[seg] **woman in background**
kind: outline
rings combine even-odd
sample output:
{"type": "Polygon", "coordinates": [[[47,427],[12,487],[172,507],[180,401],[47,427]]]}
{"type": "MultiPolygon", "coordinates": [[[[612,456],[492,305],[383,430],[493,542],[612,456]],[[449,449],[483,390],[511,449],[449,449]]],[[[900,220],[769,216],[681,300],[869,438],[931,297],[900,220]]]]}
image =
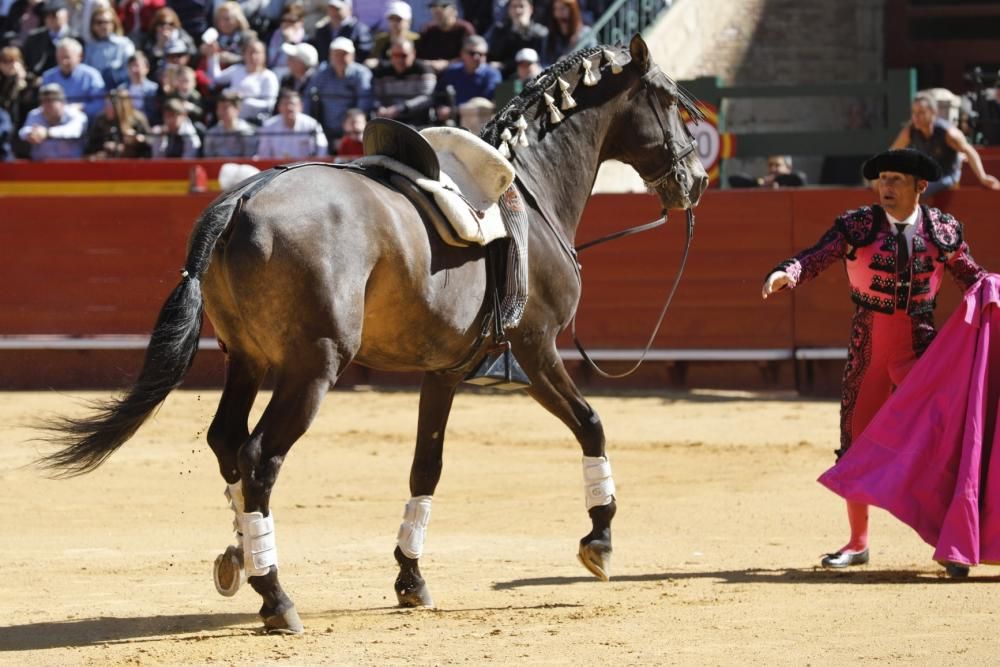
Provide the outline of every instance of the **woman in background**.
{"type": "Polygon", "coordinates": [[[300,5],[290,4],[282,12],[278,29],[274,31],[268,43],[267,50],[267,66],[279,79],[288,74],[287,57],[282,48],[284,44],[298,44],[306,41],[307,37],[304,26],[304,12],[300,5]]]}
{"type": "Polygon", "coordinates": [[[562,56],[578,49],[582,39],[586,36],[588,29],[583,23],[580,6],[578,0],[555,0],[551,6],[548,22],[549,30],[542,59],[544,63],[553,63],[562,56]]]}
{"type": "Polygon", "coordinates": [[[206,62],[212,51],[211,44],[216,43],[219,48],[218,52],[221,68],[225,68],[243,61],[243,49],[247,41],[255,37],[255,33],[250,28],[249,23],[239,3],[230,0],[219,5],[214,12],[213,21],[213,28],[206,30],[202,37],[201,52],[206,62]]]}
{"type": "Polygon", "coordinates": [[[150,130],[146,117],[140,112],[134,109],[128,91],[123,89],[108,92],[103,112],[97,116],[89,131],[88,140],[84,153],[94,159],[109,158],[135,158],[148,157],[151,151],[147,140],[150,130]]]}
{"type": "Polygon", "coordinates": [[[128,81],[127,63],[129,59],[135,52],[135,46],[129,39],[123,36],[122,26],[115,12],[108,5],[100,5],[92,12],[88,41],[85,49],[84,62],[98,70],[104,79],[106,87],[110,90],[128,81]]]}
{"type": "Polygon", "coordinates": [[[265,45],[255,38],[244,45],[244,62],[222,70],[218,55],[218,45],[214,45],[208,61],[208,75],[213,85],[238,92],[242,98],[241,117],[250,122],[258,125],[271,114],[276,102],[279,90],[279,82],[275,74],[265,67],[266,58],[265,45]]]}
{"type": "Polygon", "coordinates": [[[8,113],[14,128],[19,129],[28,112],[36,106],[36,88],[30,85],[21,52],[16,46],[8,46],[0,50],[0,109],[8,113]]]}
{"type": "Polygon", "coordinates": [[[185,45],[188,53],[194,56],[197,52],[193,38],[181,27],[180,20],[176,12],[168,7],[164,7],[156,12],[153,19],[151,30],[144,38],[141,48],[146,54],[152,71],[159,71],[166,57],[167,45],[179,41],[185,45]]]}
{"type": "Polygon", "coordinates": [[[90,27],[92,23],[92,16],[94,11],[99,7],[108,4],[100,0],[65,0],[69,16],[69,25],[72,32],[81,37],[84,42],[89,44],[91,38],[90,27]]]}

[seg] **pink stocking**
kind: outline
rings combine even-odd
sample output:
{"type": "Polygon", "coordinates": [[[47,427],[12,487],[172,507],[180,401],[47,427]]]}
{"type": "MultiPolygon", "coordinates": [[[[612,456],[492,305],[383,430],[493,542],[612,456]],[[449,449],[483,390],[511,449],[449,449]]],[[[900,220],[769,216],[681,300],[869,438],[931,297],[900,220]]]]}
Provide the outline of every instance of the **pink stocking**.
{"type": "Polygon", "coordinates": [[[854,552],[858,552],[862,551],[868,547],[868,534],[869,508],[867,504],[849,501],[847,501],[847,506],[848,516],[851,534],[850,541],[843,547],[842,551],[854,552]]]}

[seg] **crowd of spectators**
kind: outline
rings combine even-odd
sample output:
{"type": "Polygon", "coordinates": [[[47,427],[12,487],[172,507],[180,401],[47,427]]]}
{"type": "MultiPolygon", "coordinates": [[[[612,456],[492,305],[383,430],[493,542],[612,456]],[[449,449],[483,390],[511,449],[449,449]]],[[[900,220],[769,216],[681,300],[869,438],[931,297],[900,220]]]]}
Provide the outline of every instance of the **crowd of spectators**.
{"type": "Polygon", "coordinates": [[[360,137],[368,118],[388,117],[419,127],[442,124],[462,125],[475,130],[500,96],[504,102],[545,66],[579,47],[589,24],[607,8],[608,0],[459,0],[424,0],[421,5],[389,0],[0,0],[0,159],[22,158],[254,157],[288,159],[361,153],[360,137]]]}

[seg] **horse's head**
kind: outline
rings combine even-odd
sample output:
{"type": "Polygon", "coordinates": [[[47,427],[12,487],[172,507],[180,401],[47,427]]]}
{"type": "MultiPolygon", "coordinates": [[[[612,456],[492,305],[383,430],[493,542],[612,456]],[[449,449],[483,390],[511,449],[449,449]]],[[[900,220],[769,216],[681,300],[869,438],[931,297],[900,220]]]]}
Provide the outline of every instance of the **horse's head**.
{"type": "Polygon", "coordinates": [[[697,204],[708,183],[708,177],[695,151],[695,142],[681,115],[683,109],[695,120],[702,117],[693,104],[651,59],[645,41],[637,34],[632,38],[629,48],[631,61],[627,67],[633,70],[637,81],[627,94],[626,102],[605,144],[608,157],[628,164],[635,169],[651,189],[655,190],[665,208],[690,208],[697,204]]]}
{"type": "Polygon", "coordinates": [[[586,201],[584,190],[589,194],[600,163],[611,158],[631,165],[659,196],[664,208],[689,208],[696,205],[709,180],[694,150],[694,141],[680,114],[685,110],[695,121],[701,117],[693,102],[651,61],[645,42],[637,34],[628,46],[595,46],[565,56],[537,76],[485,126],[480,136],[512,161],[523,185],[551,220],[563,219],[577,224],[586,201]]]}

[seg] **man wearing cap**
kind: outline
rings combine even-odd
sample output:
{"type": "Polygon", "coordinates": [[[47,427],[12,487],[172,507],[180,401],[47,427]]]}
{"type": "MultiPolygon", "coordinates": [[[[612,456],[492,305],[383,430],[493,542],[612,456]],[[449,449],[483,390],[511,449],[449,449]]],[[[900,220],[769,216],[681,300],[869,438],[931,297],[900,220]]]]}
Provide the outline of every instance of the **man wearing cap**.
{"type": "Polygon", "coordinates": [[[541,72],[541,68],[537,51],[531,48],[523,48],[517,52],[515,56],[516,70],[515,76],[521,87],[536,76],[541,72]]]}
{"type": "Polygon", "coordinates": [[[376,33],[374,37],[373,50],[365,64],[373,69],[382,64],[387,64],[390,59],[389,55],[390,45],[395,42],[405,40],[415,43],[420,38],[419,34],[411,30],[412,20],[412,10],[409,4],[401,0],[393,0],[387,4],[385,17],[387,25],[386,31],[376,33]]]}
{"type": "Polygon", "coordinates": [[[31,160],[64,159],[73,159],[82,157],[87,125],[86,115],[78,109],[65,104],[66,98],[62,89],[56,82],[41,86],[39,93],[40,107],[31,110],[19,132],[20,139],[30,145],[31,160]]]}
{"type": "Polygon", "coordinates": [[[83,49],[80,42],[70,37],[58,41],[56,52],[57,66],[45,71],[42,76],[42,84],[56,83],[60,85],[70,105],[83,109],[91,121],[103,111],[106,88],[103,77],[97,69],[82,63],[83,49]]]}
{"type": "Polygon", "coordinates": [[[69,11],[65,0],[47,0],[42,6],[44,26],[31,32],[25,40],[23,51],[25,68],[28,72],[37,76],[41,76],[43,72],[56,66],[56,44],[62,39],[69,37],[78,37],[69,26],[69,11]]]}
{"type": "Polygon", "coordinates": [[[369,114],[373,108],[372,75],[371,70],[364,66],[354,62],[355,48],[353,42],[345,37],[336,37],[330,45],[328,66],[317,71],[308,87],[308,96],[303,100],[305,113],[320,121],[331,146],[341,134],[344,115],[348,109],[357,108],[369,114]]]}
{"type": "Polygon", "coordinates": [[[301,95],[305,95],[318,63],[318,55],[314,47],[310,43],[302,42],[297,44],[283,43],[282,49],[287,58],[286,63],[288,72],[281,79],[279,88],[293,90],[301,95]]]}
{"type": "Polygon", "coordinates": [[[373,45],[370,28],[353,16],[353,7],[352,0],[328,0],[327,7],[327,17],[318,23],[312,42],[319,54],[329,53],[332,42],[340,36],[353,42],[354,48],[353,53],[357,61],[362,62],[369,56],[373,45]]]}
{"type": "Polygon", "coordinates": [[[441,72],[460,56],[464,41],[469,37],[476,34],[473,26],[468,22],[459,18],[454,0],[430,0],[429,5],[432,15],[432,22],[423,29],[417,45],[417,57],[428,62],[436,72],[441,72]]]}
{"type": "Polygon", "coordinates": [[[305,13],[302,5],[290,3],[281,14],[279,28],[272,33],[270,38],[267,42],[267,54],[266,63],[268,68],[275,73],[279,80],[288,73],[286,49],[282,48],[286,45],[297,45],[306,41],[307,37],[304,20],[305,13]]]}
{"type": "MultiPolygon", "coordinates": [[[[857,438],[936,335],[932,309],[946,269],[964,291],[986,273],[972,258],[963,237],[962,225],[950,215],[917,203],[929,182],[940,178],[940,167],[929,156],[912,149],[896,149],[874,156],[863,165],[864,178],[877,181],[879,204],[845,212],[814,246],[779,264],[766,278],[761,295],[765,298],[780,290],[795,288],[839,260],[845,262],[855,313],[852,320],[848,358],[843,378],[841,409],[841,446],[836,452],[838,460],[857,438]]],[[[868,505],[847,501],[850,539],[843,547],[823,557],[821,564],[832,569],[868,563],[868,505]]]]}

